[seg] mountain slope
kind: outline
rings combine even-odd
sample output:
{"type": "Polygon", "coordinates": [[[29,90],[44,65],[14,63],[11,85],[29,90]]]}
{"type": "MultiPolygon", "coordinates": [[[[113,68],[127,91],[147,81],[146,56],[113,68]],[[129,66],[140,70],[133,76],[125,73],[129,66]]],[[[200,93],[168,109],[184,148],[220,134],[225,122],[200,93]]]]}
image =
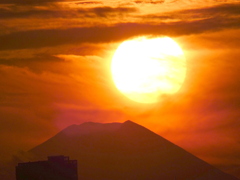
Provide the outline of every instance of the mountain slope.
{"type": "Polygon", "coordinates": [[[145,179],[168,180],[188,180],[236,180],[238,179],[222,172],[170,142],[160,136],[141,126],[130,121],[126,121],[125,123],[114,123],[108,124],[92,123],[86,123],[79,125],[72,125],[42,144],[29,151],[34,154],[39,158],[45,158],[50,155],[58,155],[60,154],[69,156],[73,159],[77,159],[79,166],[79,179],[89,180],[96,179],[112,179],[110,180],[118,179],[141,180],[145,179]]]}

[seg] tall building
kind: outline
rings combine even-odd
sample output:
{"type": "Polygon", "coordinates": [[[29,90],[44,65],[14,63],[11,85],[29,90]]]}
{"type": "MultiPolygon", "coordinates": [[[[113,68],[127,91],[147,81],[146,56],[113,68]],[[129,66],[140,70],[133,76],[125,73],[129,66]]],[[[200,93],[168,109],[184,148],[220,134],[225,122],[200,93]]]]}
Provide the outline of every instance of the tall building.
{"type": "Polygon", "coordinates": [[[16,167],[16,180],[78,180],[77,165],[77,160],[69,160],[69,157],[64,156],[60,155],[62,156],[49,156],[47,161],[28,162],[24,163],[19,163],[16,167]]]}

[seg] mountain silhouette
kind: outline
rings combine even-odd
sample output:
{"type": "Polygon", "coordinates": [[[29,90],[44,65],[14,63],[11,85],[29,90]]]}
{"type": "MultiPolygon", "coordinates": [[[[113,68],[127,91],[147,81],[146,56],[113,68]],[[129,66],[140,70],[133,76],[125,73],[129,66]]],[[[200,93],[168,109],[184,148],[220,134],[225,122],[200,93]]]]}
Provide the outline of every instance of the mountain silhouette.
{"type": "Polygon", "coordinates": [[[142,126],[130,121],[127,121],[123,123],[111,123],[105,124],[89,122],[78,125],[73,125],[68,127],[45,142],[30,150],[29,153],[33,154],[40,159],[46,159],[47,156],[56,155],[66,155],[78,160],[78,175],[80,180],[166,180],[236,180],[238,179],[219,170],[189,153],[183,149],[165,139],[142,126]]]}

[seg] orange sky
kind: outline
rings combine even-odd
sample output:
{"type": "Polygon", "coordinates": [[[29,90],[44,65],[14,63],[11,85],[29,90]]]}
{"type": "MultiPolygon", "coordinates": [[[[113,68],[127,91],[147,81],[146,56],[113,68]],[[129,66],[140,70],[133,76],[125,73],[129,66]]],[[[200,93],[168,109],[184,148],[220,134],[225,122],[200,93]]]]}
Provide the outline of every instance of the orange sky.
{"type": "Polygon", "coordinates": [[[48,139],[62,129],[74,123],[79,124],[86,121],[105,122],[123,122],[129,119],[148,128],[210,163],[234,173],[240,166],[240,138],[239,133],[240,127],[239,114],[240,102],[240,50],[240,4],[238,0],[175,0],[169,0],[103,1],[96,1],[20,0],[0,0],[0,145],[0,161],[4,161],[21,150],[26,151],[48,139]],[[109,67],[114,51],[122,41],[139,35],[168,36],[173,38],[182,48],[187,59],[188,70],[186,79],[180,91],[164,102],[150,105],[133,102],[119,92],[112,81],[109,67]]]}

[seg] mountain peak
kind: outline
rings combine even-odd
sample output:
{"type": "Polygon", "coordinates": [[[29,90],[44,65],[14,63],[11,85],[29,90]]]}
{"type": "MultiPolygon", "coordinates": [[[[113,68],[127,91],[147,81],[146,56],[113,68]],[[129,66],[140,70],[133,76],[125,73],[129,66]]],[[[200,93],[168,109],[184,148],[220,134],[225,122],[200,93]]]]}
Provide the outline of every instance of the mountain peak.
{"type": "Polygon", "coordinates": [[[129,126],[133,125],[136,126],[140,126],[140,125],[130,120],[128,120],[124,122],[123,121],[122,125],[131,125],[129,126]]]}
{"type": "Polygon", "coordinates": [[[130,120],[126,120],[123,124],[130,123],[137,124],[135,123],[134,122],[130,120]]]}
{"type": "Polygon", "coordinates": [[[62,133],[69,136],[80,135],[84,135],[94,133],[106,132],[114,131],[119,128],[121,127],[122,123],[115,122],[113,123],[107,123],[89,122],[85,122],[79,125],[75,125],[75,124],[68,127],[64,129],[61,133],[62,133]]]}
{"type": "Polygon", "coordinates": [[[63,130],[62,129],[62,133],[69,135],[74,135],[78,134],[80,135],[94,133],[115,131],[119,129],[119,128],[126,127],[141,126],[137,124],[130,120],[128,120],[122,123],[117,122],[107,123],[91,122],[85,122],[81,124],[78,125],[74,124],[69,126],[63,130]]]}
{"type": "Polygon", "coordinates": [[[102,123],[88,122],[78,125],[72,125],[62,131],[44,143],[31,150],[30,152],[38,156],[45,157],[49,155],[60,154],[69,156],[78,160],[79,168],[79,179],[111,179],[115,180],[124,179],[138,179],[142,180],[151,179],[176,179],[183,180],[187,179],[198,180],[208,179],[229,180],[236,180],[238,179],[220,171],[181,148],[177,146],[146,128],[131,121],[129,120],[122,123],[102,123]]]}

